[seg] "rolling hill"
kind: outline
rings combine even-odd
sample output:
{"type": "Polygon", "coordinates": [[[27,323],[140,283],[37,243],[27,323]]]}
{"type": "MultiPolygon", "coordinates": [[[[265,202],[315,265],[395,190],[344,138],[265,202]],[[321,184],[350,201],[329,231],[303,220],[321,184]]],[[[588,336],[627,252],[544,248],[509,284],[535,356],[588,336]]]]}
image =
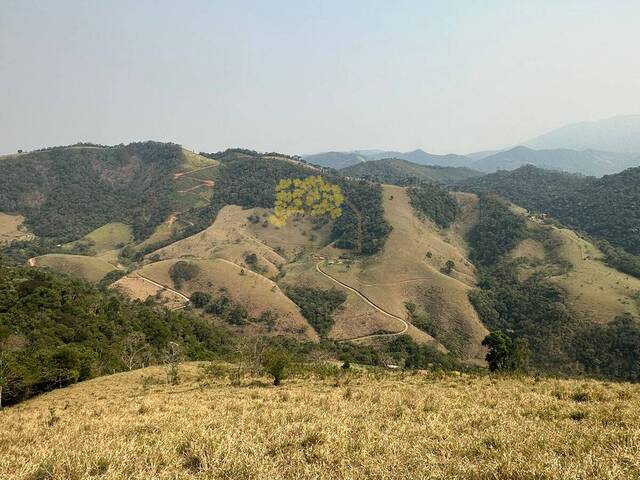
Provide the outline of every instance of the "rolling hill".
{"type": "Polygon", "coordinates": [[[545,169],[562,171],[598,177],[609,174],[617,173],[628,168],[640,165],[640,154],[633,154],[615,153],[592,150],[579,151],[566,149],[542,150],[535,150],[523,146],[519,146],[512,149],[499,152],[476,161],[471,164],[471,168],[487,173],[491,173],[501,170],[514,170],[526,165],[531,165],[545,169]]]}
{"type": "Polygon", "coordinates": [[[525,142],[527,146],[537,149],[558,149],[597,150],[611,152],[640,154],[640,115],[629,115],[627,116],[619,116],[597,121],[576,123],[557,129],[525,142]]]}
{"type": "MultiPolygon", "coordinates": [[[[501,330],[530,343],[533,367],[565,374],[581,371],[618,378],[635,378],[635,369],[618,368],[620,355],[634,359],[624,347],[612,352],[595,338],[615,337],[625,319],[640,315],[638,280],[614,268],[633,273],[620,262],[611,262],[612,252],[624,261],[629,258],[568,228],[578,228],[631,250],[637,243],[637,168],[598,179],[528,167],[464,180],[461,192],[450,192],[437,185],[392,186],[389,182],[405,183],[409,174],[433,181],[437,172],[440,183],[474,173],[467,169],[420,166],[400,159],[365,162],[381,170],[383,185],[340,172],[325,172],[290,157],[235,149],[213,154],[197,155],[177,148],[180,155],[166,177],[170,213],[152,229],[136,234],[134,226],[115,217],[65,244],[46,243],[42,238],[15,243],[1,250],[6,259],[80,277],[150,305],[160,304],[171,310],[186,310],[199,318],[246,336],[286,337],[317,345],[370,347],[377,352],[395,348],[394,355],[423,355],[411,364],[458,362],[464,365],[483,365],[486,349],[480,344],[490,330],[501,330]],[[295,215],[281,227],[268,221],[274,210],[277,184],[283,179],[303,179],[320,174],[340,188],[345,200],[340,216],[334,219],[295,215]],[[484,194],[489,189],[512,201],[512,206],[484,194]],[[170,202],[179,193],[192,200],[183,209],[180,202],[170,202]],[[565,224],[559,225],[534,213],[552,214],[565,224]]],[[[13,232],[20,217],[4,215],[7,228],[13,232]]],[[[84,161],[98,163],[91,148],[84,161]]],[[[88,219],[95,205],[89,202],[83,215],[88,219]]],[[[146,167],[134,167],[133,179],[146,167]]],[[[137,163],[135,154],[126,161],[137,163]]],[[[131,181],[123,172],[123,183],[131,181]]]]}
{"type": "Polygon", "coordinates": [[[423,181],[447,184],[451,184],[481,175],[481,173],[465,167],[451,167],[420,165],[409,161],[395,158],[389,158],[378,160],[371,160],[338,170],[340,174],[350,177],[371,179],[378,182],[397,185],[423,181]]]}
{"type": "Polygon", "coordinates": [[[636,255],[640,254],[640,167],[628,169],[618,174],[605,176],[599,179],[587,178],[566,174],[547,171],[528,166],[509,172],[499,172],[467,181],[462,188],[496,192],[517,204],[533,212],[549,214],[567,225],[584,231],[597,238],[603,238],[614,244],[619,246],[636,255]]]}
{"type": "Polygon", "coordinates": [[[328,168],[339,169],[367,161],[368,159],[367,155],[353,152],[327,152],[315,154],[304,155],[304,158],[308,163],[328,168]]]}
{"type": "Polygon", "coordinates": [[[99,478],[139,480],[151,478],[252,478],[287,479],[428,478],[441,479],[464,478],[543,478],[548,480],[635,478],[640,470],[638,460],[640,389],[638,385],[581,380],[535,379],[500,376],[437,374],[425,371],[412,375],[355,367],[345,372],[333,363],[317,363],[298,367],[280,387],[269,386],[270,380],[261,373],[247,373],[235,387],[227,379],[239,366],[218,362],[184,364],[179,367],[180,385],[166,385],[166,373],[158,366],[95,379],[34,398],[19,406],[0,411],[0,477],[8,480],[22,478],[99,478]]]}
{"type": "Polygon", "coordinates": [[[437,155],[428,153],[420,149],[408,152],[378,150],[360,150],[353,152],[329,152],[303,156],[305,160],[310,163],[325,167],[337,169],[345,168],[354,165],[367,161],[374,160],[388,159],[392,158],[405,160],[420,165],[462,167],[469,166],[471,160],[464,156],[452,154],[444,155],[437,155]]]}
{"type": "MultiPolygon", "coordinates": [[[[189,210],[209,201],[191,184],[183,185],[183,171],[214,167],[217,162],[187,152],[177,145],[148,142],[112,147],[84,146],[60,147],[2,157],[0,161],[3,171],[0,181],[0,212],[22,214],[26,219],[26,224],[34,234],[64,242],[76,240],[111,221],[131,225],[135,238],[144,239],[173,212],[189,210]]],[[[207,190],[214,182],[193,180],[207,190]]]]}

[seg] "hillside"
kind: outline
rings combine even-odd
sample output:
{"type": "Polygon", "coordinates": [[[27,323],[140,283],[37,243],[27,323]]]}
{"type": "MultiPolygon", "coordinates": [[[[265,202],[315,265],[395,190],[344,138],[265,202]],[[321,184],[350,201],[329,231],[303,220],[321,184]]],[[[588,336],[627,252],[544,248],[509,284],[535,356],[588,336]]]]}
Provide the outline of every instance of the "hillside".
{"type": "MultiPolygon", "coordinates": [[[[455,356],[471,361],[481,361],[483,352],[479,344],[486,332],[466,296],[474,284],[474,268],[466,258],[468,252],[459,231],[469,228],[464,224],[473,220],[474,199],[463,199],[466,213],[448,229],[440,229],[428,220],[420,220],[411,206],[405,188],[384,185],[383,201],[385,216],[393,228],[382,251],[374,256],[361,258],[341,258],[342,252],[329,248],[319,251],[327,260],[321,264],[324,272],[359,291],[376,304],[397,317],[409,318],[406,302],[414,304],[419,312],[429,320],[410,327],[408,333],[420,342],[432,342],[431,336],[455,356]],[[448,259],[455,262],[455,270],[448,275],[440,272],[448,259]]],[[[383,317],[351,293],[343,311],[335,316],[336,324],[331,334],[338,338],[349,338],[373,333],[377,331],[398,332],[402,326],[397,320],[383,317]]],[[[287,268],[282,281],[286,284],[315,284],[330,287],[332,282],[319,276],[312,265],[303,259],[287,268]]]]}
{"type": "Polygon", "coordinates": [[[584,150],[580,151],[567,149],[535,150],[523,146],[519,146],[512,149],[493,154],[471,163],[469,167],[486,173],[490,173],[502,170],[514,170],[526,165],[532,165],[540,168],[581,174],[591,176],[600,176],[617,173],[627,168],[640,166],[640,154],[615,153],[595,150],[584,150]]]}
{"type": "Polygon", "coordinates": [[[323,167],[338,169],[344,168],[353,165],[355,165],[361,162],[367,161],[367,156],[359,153],[351,152],[328,152],[324,153],[320,153],[316,154],[304,155],[305,162],[323,167]]]}
{"type": "Polygon", "coordinates": [[[635,478],[640,474],[638,459],[640,391],[639,385],[602,383],[590,380],[564,380],[425,373],[412,375],[357,368],[342,373],[336,365],[320,364],[303,367],[280,387],[272,387],[267,377],[249,373],[234,387],[225,376],[235,371],[235,365],[217,364],[207,372],[195,363],[180,366],[180,385],[167,386],[165,371],[156,367],[104,377],[62,389],[0,412],[0,477],[7,480],[34,478],[184,479],[191,478],[348,479],[371,478],[401,479],[410,478],[544,478],[549,480],[635,478]]]}
{"type": "Polygon", "coordinates": [[[340,169],[339,173],[349,177],[370,179],[382,183],[400,185],[424,181],[447,184],[451,184],[481,175],[481,173],[465,167],[451,167],[420,165],[409,161],[395,158],[388,158],[379,160],[363,162],[346,168],[340,169]]]}
{"type": "Polygon", "coordinates": [[[585,150],[589,149],[623,153],[640,153],[640,115],[630,115],[626,116],[619,116],[597,121],[571,124],[549,132],[526,142],[527,146],[538,149],[554,149],[561,148],[568,149],[585,150]]]}
{"type": "MultiPolygon", "coordinates": [[[[611,267],[636,275],[635,258],[602,243],[596,243],[567,228],[480,194],[448,191],[434,184],[394,186],[322,171],[288,156],[235,149],[201,156],[181,149],[181,159],[168,179],[172,192],[191,199],[186,210],[175,209],[146,236],[137,239],[133,226],[121,221],[110,221],[68,243],[56,244],[47,239],[18,242],[1,250],[10,263],[43,267],[117,289],[130,298],[160,304],[171,310],[186,310],[198,318],[248,336],[285,337],[333,348],[355,345],[375,351],[422,352],[418,363],[485,365],[486,348],[480,344],[489,331],[498,330],[530,343],[532,367],[562,373],[586,372],[629,380],[640,374],[631,366],[636,353],[623,346],[610,348],[611,343],[597,343],[597,338],[617,339],[623,330],[633,337],[636,325],[631,318],[640,314],[638,302],[639,281],[611,267]],[[272,224],[277,186],[283,179],[297,179],[299,185],[321,173],[328,190],[339,186],[344,203],[337,218],[292,215],[282,227],[272,224]]],[[[611,242],[634,238],[635,230],[616,227],[636,215],[634,170],[598,179],[525,167],[515,170],[466,180],[463,188],[475,191],[494,190],[535,212],[567,206],[577,220],[580,209],[599,197],[600,207],[591,206],[591,219],[609,227],[611,242]],[[593,195],[590,188],[600,188],[604,193],[593,195]]],[[[396,160],[368,162],[418,172],[458,172],[465,169],[427,167],[396,160]]],[[[16,234],[21,216],[4,215],[6,230],[16,234]]]]}
{"type": "Polygon", "coordinates": [[[429,153],[419,149],[407,152],[386,151],[373,154],[368,157],[372,160],[376,160],[386,158],[397,158],[409,161],[413,163],[424,165],[462,167],[469,166],[470,161],[467,157],[460,155],[452,154],[438,155],[429,153]]]}
{"type": "Polygon", "coordinates": [[[112,221],[130,225],[136,239],[144,239],[173,212],[189,210],[209,201],[205,198],[199,204],[197,188],[205,183],[205,191],[213,182],[182,178],[184,170],[204,169],[213,166],[218,162],[195,156],[181,149],[178,145],[147,142],[111,147],[79,146],[59,147],[4,157],[0,160],[3,170],[0,180],[0,212],[22,214],[26,219],[26,225],[34,234],[64,242],[75,240],[112,221]]]}
{"type": "Polygon", "coordinates": [[[599,179],[587,179],[569,175],[541,170],[533,167],[523,167],[512,172],[500,172],[464,182],[461,188],[492,191],[533,212],[544,213],[552,216],[571,227],[582,230],[597,238],[603,238],[614,244],[622,247],[634,254],[640,254],[640,167],[629,169],[615,175],[609,175],[599,179]]]}
{"type": "Polygon", "coordinates": [[[391,158],[404,160],[410,162],[421,165],[460,167],[466,167],[471,163],[469,158],[459,155],[452,154],[444,155],[437,155],[428,153],[418,148],[417,150],[406,152],[379,150],[360,150],[352,152],[329,152],[303,156],[307,162],[325,167],[336,169],[341,169],[364,162],[391,158]]]}

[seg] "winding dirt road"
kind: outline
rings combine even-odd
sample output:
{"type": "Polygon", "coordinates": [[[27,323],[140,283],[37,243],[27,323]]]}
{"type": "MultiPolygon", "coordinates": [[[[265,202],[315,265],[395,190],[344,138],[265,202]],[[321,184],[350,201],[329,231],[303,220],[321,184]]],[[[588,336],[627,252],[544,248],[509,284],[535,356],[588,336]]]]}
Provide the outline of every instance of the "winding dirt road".
{"type": "Polygon", "coordinates": [[[186,296],[178,291],[172,288],[154,281],[149,278],[142,275],[138,273],[135,274],[142,279],[158,287],[166,290],[171,292],[175,294],[187,302],[183,306],[171,309],[172,310],[178,310],[186,307],[190,303],[190,299],[186,296]]]}
{"type": "Polygon", "coordinates": [[[405,334],[409,328],[409,324],[406,320],[387,311],[382,308],[369,299],[366,295],[354,288],[333,277],[321,269],[320,264],[321,266],[322,260],[316,264],[316,270],[325,277],[344,288],[354,293],[367,303],[369,305],[384,315],[402,323],[403,327],[401,331],[389,333],[372,334],[345,339],[338,340],[341,342],[361,340],[373,338],[399,336],[405,334]]]}

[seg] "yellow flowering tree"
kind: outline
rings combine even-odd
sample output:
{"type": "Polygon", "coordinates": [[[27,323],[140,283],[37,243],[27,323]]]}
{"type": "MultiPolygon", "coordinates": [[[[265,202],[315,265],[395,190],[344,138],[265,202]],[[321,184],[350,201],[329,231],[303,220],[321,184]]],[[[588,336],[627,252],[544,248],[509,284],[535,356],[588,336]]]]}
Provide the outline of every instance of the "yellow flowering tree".
{"type": "Polygon", "coordinates": [[[341,207],[345,199],[339,186],[327,182],[320,176],[311,176],[303,179],[283,179],[276,185],[276,196],[274,214],[269,217],[270,222],[276,226],[284,226],[289,216],[309,214],[316,217],[328,216],[332,219],[338,218],[342,213],[341,207]]]}

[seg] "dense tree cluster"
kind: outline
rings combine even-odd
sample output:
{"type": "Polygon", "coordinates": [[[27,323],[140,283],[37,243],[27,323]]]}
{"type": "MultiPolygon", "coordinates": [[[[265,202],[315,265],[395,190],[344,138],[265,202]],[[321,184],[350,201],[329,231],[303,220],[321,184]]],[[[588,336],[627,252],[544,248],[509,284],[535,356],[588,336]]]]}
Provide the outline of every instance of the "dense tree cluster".
{"type": "Polygon", "coordinates": [[[346,301],[346,295],[344,291],[335,289],[325,290],[308,287],[291,287],[286,290],[287,296],[300,307],[303,315],[317,332],[322,337],[326,337],[334,323],[332,315],[336,309],[346,301]]]}
{"type": "Polygon", "coordinates": [[[435,184],[423,183],[418,186],[410,188],[407,191],[412,207],[420,214],[425,216],[433,221],[439,226],[446,229],[456,218],[461,211],[457,203],[447,190],[435,184]]]}
{"type": "Polygon", "coordinates": [[[21,213],[25,215],[28,227],[38,236],[54,238],[60,241],[68,241],[77,239],[97,228],[110,222],[117,221],[132,225],[136,239],[146,238],[160,222],[165,220],[173,208],[171,197],[173,189],[170,173],[174,171],[181,161],[182,152],[179,145],[150,142],[106,148],[60,148],[26,154],[3,160],[3,173],[0,177],[0,211],[21,213]]]}
{"type": "Polygon", "coordinates": [[[518,241],[524,237],[525,223],[521,217],[511,212],[507,203],[495,195],[481,194],[479,202],[479,222],[469,233],[469,240],[471,248],[471,260],[479,266],[488,266],[496,264],[501,257],[517,245],[518,241]]]}
{"type": "Polygon", "coordinates": [[[182,288],[183,283],[195,279],[201,269],[194,263],[188,261],[180,260],[175,263],[169,268],[169,274],[175,285],[178,289],[182,288]]]}
{"type": "Polygon", "coordinates": [[[632,381],[640,381],[640,324],[629,315],[624,315],[617,318],[612,322],[604,325],[592,325],[586,326],[578,332],[571,346],[572,354],[588,374],[632,381]]]}
{"type": "Polygon", "coordinates": [[[106,292],[74,279],[33,268],[0,266],[0,384],[5,403],[13,403],[45,391],[99,375],[129,369],[132,361],[129,355],[132,343],[140,343],[139,357],[133,362],[139,365],[157,361],[170,341],[179,343],[188,359],[203,359],[228,352],[232,339],[229,333],[202,319],[183,313],[172,312],[155,304],[128,301],[113,291],[106,292]]]}
{"type": "Polygon", "coordinates": [[[599,179],[543,170],[531,166],[527,166],[510,172],[500,172],[468,181],[464,187],[477,190],[492,191],[533,212],[549,214],[572,228],[582,230],[595,237],[605,239],[635,255],[640,254],[640,167],[628,169],[618,174],[605,176],[599,179]]]}
{"type": "Polygon", "coordinates": [[[371,254],[375,253],[382,249],[392,228],[384,217],[384,210],[382,204],[382,187],[378,184],[362,181],[355,181],[341,180],[339,183],[346,199],[341,216],[336,219],[331,235],[337,247],[359,251],[358,253],[371,254]]]}

